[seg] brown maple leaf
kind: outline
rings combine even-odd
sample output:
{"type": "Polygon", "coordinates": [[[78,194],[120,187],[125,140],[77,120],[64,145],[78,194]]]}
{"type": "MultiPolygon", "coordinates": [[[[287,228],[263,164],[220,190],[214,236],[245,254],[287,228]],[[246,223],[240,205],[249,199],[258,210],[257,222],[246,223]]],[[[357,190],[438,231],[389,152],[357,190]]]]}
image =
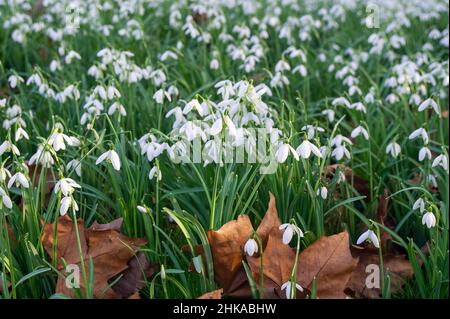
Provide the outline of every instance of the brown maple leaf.
{"type": "MultiPolygon", "coordinates": [[[[86,270],[87,276],[89,275],[88,266],[89,257],[91,258],[94,266],[94,279],[93,297],[109,299],[120,297],[108,285],[108,280],[129,268],[128,263],[135,254],[135,250],[147,242],[142,239],[134,239],[126,237],[117,230],[121,227],[118,221],[103,225],[95,224],[89,229],[84,229],[84,221],[80,219],[75,223],[71,218],[66,215],[58,219],[57,223],[45,225],[42,240],[43,245],[48,254],[54,259],[56,258],[56,264],[58,269],[64,272],[62,260],[63,258],[67,264],[75,264],[81,267],[82,262],[86,270]],[[75,225],[77,225],[81,247],[81,259],[77,243],[75,225]],[[56,226],[56,238],[53,234],[56,226]],[[54,254],[54,245],[56,248],[56,257],[54,254]]],[[[59,276],[56,287],[56,292],[64,294],[71,297],[75,297],[75,290],[66,286],[64,277],[59,276]]],[[[83,280],[80,281],[81,291],[84,285],[83,280]]]]}

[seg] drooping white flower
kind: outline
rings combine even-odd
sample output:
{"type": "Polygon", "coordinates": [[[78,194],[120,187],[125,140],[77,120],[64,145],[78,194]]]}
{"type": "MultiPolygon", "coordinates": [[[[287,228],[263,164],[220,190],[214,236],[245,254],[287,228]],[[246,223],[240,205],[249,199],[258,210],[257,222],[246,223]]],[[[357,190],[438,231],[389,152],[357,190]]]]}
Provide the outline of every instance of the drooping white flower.
{"type": "Polygon", "coordinates": [[[317,196],[321,195],[322,199],[326,199],[328,194],[328,189],[324,186],[320,187],[319,187],[317,191],[317,196]]]}
{"type": "Polygon", "coordinates": [[[350,102],[345,98],[344,97],[341,97],[337,98],[332,101],[332,105],[335,106],[344,106],[348,108],[352,107],[351,106],[350,102]]]}
{"type": "Polygon", "coordinates": [[[414,131],[409,135],[409,139],[411,140],[415,139],[420,136],[423,140],[425,144],[428,144],[429,138],[428,140],[428,135],[425,129],[423,128],[419,128],[414,131]]]}
{"type": "Polygon", "coordinates": [[[215,120],[213,124],[211,125],[210,132],[211,135],[214,136],[222,132],[223,125],[223,121],[221,117],[219,117],[219,118],[215,120]]]}
{"type": "Polygon", "coordinates": [[[186,104],[183,110],[183,114],[187,114],[191,112],[194,108],[196,109],[200,116],[203,116],[207,114],[207,109],[206,111],[202,105],[201,105],[197,99],[194,99],[192,100],[186,104]]]}
{"type": "Polygon", "coordinates": [[[29,136],[27,132],[21,127],[18,127],[15,133],[15,140],[16,142],[24,138],[27,140],[29,140],[29,136]]]}
{"type": "Polygon", "coordinates": [[[116,101],[109,107],[108,111],[108,115],[112,115],[116,112],[118,111],[120,115],[124,116],[128,115],[127,114],[125,107],[120,103],[116,101]]]}
{"type": "MultiPolygon", "coordinates": [[[[281,290],[285,290],[286,295],[286,299],[290,299],[294,298],[294,290],[291,281],[287,281],[281,286],[281,290]]],[[[295,289],[300,290],[298,291],[303,292],[303,288],[297,283],[295,283],[295,289]]]]}
{"type": "Polygon", "coordinates": [[[420,112],[421,112],[428,108],[432,108],[439,116],[440,118],[441,114],[439,106],[433,99],[429,98],[428,98],[419,105],[418,110],[420,112]]]}
{"type": "Polygon", "coordinates": [[[284,244],[288,245],[292,239],[294,235],[295,234],[296,234],[300,237],[304,237],[304,235],[301,229],[297,226],[293,224],[289,223],[286,223],[279,226],[279,229],[283,231],[283,235],[282,240],[284,244]]]}
{"type": "Polygon", "coordinates": [[[48,151],[46,147],[43,145],[39,145],[37,150],[36,153],[31,156],[29,160],[29,165],[37,164],[41,164],[43,166],[47,168],[49,168],[54,164],[54,160],[52,155],[50,151],[48,151]]]}
{"type": "Polygon", "coordinates": [[[244,252],[248,254],[249,256],[253,256],[254,254],[258,252],[258,245],[256,241],[252,238],[248,239],[244,246],[244,252]]]}
{"type": "Polygon", "coordinates": [[[60,208],[60,215],[63,216],[66,214],[70,207],[72,207],[73,211],[75,212],[79,210],[78,205],[72,196],[67,196],[62,198],[60,208]]]}
{"type": "Polygon", "coordinates": [[[25,80],[21,77],[17,75],[11,75],[8,79],[9,84],[12,89],[16,88],[18,83],[23,83],[24,81],[25,80]]]}
{"type": "Polygon", "coordinates": [[[361,234],[357,241],[357,245],[358,245],[367,240],[368,240],[377,248],[379,248],[379,241],[377,236],[374,231],[373,231],[369,229],[365,232],[361,234]]]}
{"type": "Polygon", "coordinates": [[[171,101],[171,97],[169,93],[163,89],[160,89],[156,91],[153,96],[154,100],[159,104],[163,104],[164,103],[164,99],[167,99],[170,103],[171,101]]]}
{"type": "Polygon", "coordinates": [[[432,167],[434,167],[441,166],[444,170],[448,170],[448,159],[446,155],[444,154],[440,154],[433,160],[432,167]]]}
{"type": "Polygon", "coordinates": [[[325,109],[327,110],[322,111],[322,114],[327,116],[329,122],[333,122],[335,117],[335,114],[334,110],[329,109],[325,109]]]}
{"type": "Polygon", "coordinates": [[[80,142],[76,137],[66,135],[59,130],[61,129],[56,129],[52,135],[50,136],[48,140],[48,144],[52,146],[57,153],[60,150],[65,150],[66,148],[64,141],[65,142],[70,146],[77,146],[81,143],[80,142]]]}
{"type": "Polygon", "coordinates": [[[75,159],[74,159],[70,161],[69,161],[66,166],[67,170],[75,169],[76,174],[80,177],[81,177],[81,162],[79,160],[75,159]]]}
{"type": "Polygon", "coordinates": [[[401,149],[400,145],[395,142],[392,142],[388,144],[386,148],[386,154],[390,154],[393,158],[397,158],[401,151],[401,149]]]}
{"type": "Polygon", "coordinates": [[[322,132],[326,131],[321,127],[312,125],[306,125],[301,128],[301,131],[307,131],[307,138],[308,140],[312,140],[313,139],[315,134],[316,134],[316,130],[318,132],[322,132]]]}
{"type": "Polygon", "coordinates": [[[360,126],[358,126],[351,132],[351,136],[352,138],[356,138],[358,136],[362,134],[367,141],[369,139],[369,135],[367,131],[364,127],[360,126]]]}
{"type": "Polygon", "coordinates": [[[334,156],[337,161],[341,160],[344,156],[348,158],[349,160],[351,157],[351,155],[347,148],[343,144],[338,146],[332,151],[331,156],[334,156]]]}
{"type": "Polygon", "coordinates": [[[6,192],[1,186],[0,189],[0,196],[2,197],[2,201],[6,208],[10,209],[12,208],[12,202],[9,196],[6,192]]]}
{"type": "Polygon", "coordinates": [[[413,210],[421,209],[420,210],[420,212],[423,212],[425,209],[425,201],[421,198],[420,198],[416,200],[413,205],[413,210]]]}
{"type": "Polygon", "coordinates": [[[217,70],[219,67],[219,61],[217,59],[213,59],[211,60],[209,65],[211,70],[217,70]]]}
{"type": "Polygon", "coordinates": [[[143,214],[150,213],[150,209],[148,207],[140,205],[137,205],[137,210],[141,213],[143,214]]]}
{"type": "Polygon", "coordinates": [[[149,179],[152,180],[156,175],[156,177],[159,182],[162,178],[162,174],[158,167],[156,166],[155,166],[150,170],[149,175],[149,179]]]}
{"type": "Polygon", "coordinates": [[[96,161],[96,165],[100,164],[101,163],[106,160],[111,163],[114,169],[118,171],[120,170],[121,166],[121,162],[119,156],[115,150],[110,150],[100,155],[96,161]]]}
{"type": "Polygon", "coordinates": [[[27,177],[23,174],[24,173],[18,172],[12,176],[9,181],[7,186],[9,187],[7,188],[10,188],[15,184],[17,188],[18,187],[28,188],[29,187],[29,183],[27,177]]]}
{"type": "Polygon", "coordinates": [[[321,159],[322,155],[320,149],[308,140],[305,140],[297,147],[296,152],[299,156],[305,159],[308,159],[312,153],[321,159]]]}
{"type": "Polygon", "coordinates": [[[427,147],[425,146],[421,148],[419,152],[419,156],[418,157],[419,161],[423,161],[426,158],[428,158],[428,160],[431,160],[432,157],[430,149],[427,147]]]}
{"type": "Polygon", "coordinates": [[[284,163],[286,160],[290,152],[293,155],[296,160],[299,160],[299,156],[297,152],[288,144],[284,143],[280,143],[280,144],[275,154],[276,158],[279,163],[284,163]]]}
{"type": "Polygon", "coordinates": [[[434,214],[430,211],[429,211],[423,215],[422,220],[422,224],[427,226],[427,228],[431,229],[431,228],[436,226],[436,218],[434,214]]]}
{"type": "Polygon", "coordinates": [[[2,182],[6,181],[7,176],[8,178],[11,177],[11,173],[10,172],[7,168],[2,165],[4,164],[0,164],[0,182],[2,182]]]}
{"type": "Polygon", "coordinates": [[[54,191],[56,194],[61,190],[62,194],[65,196],[70,196],[75,190],[75,188],[81,188],[81,186],[71,178],[62,178],[57,182],[55,186],[54,191]]]}
{"type": "Polygon", "coordinates": [[[11,152],[18,156],[20,155],[20,151],[18,149],[15,145],[8,141],[4,141],[0,146],[0,156],[4,154],[6,152],[11,152]]]}

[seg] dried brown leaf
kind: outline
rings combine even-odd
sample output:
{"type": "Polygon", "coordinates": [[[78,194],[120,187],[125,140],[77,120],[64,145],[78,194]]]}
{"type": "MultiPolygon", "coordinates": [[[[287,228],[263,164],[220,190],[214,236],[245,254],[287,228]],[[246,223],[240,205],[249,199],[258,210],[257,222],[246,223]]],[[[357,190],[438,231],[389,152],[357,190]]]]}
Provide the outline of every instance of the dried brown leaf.
{"type": "Polygon", "coordinates": [[[351,253],[349,246],[349,236],[347,232],[343,232],[327,237],[322,237],[304,250],[299,257],[297,279],[301,286],[305,288],[311,289],[314,278],[317,286],[316,294],[318,298],[326,299],[333,298],[346,298],[344,290],[349,279],[358,263],[358,258],[354,258],[351,253]]]}
{"type": "Polygon", "coordinates": [[[223,288],[226,294],[232,285],[238,271],[242,266],[243,248],[244,244],[249,238],[253,230],[250,220],[247,215],[240,215],[237,220],[230,221],[224,225],[217,231],[209,230],[208,233],[208,238],[211,248],[213,259],[215,278],[218,284],[223,288]]]}
{"type": "MultiPolygon", "coordinates": [[[[57,267],[63,271],[61,259],[64,258],[67,264],[76,264],[80,266],[84,262],[84,267],[88,270],[88,261],[91,257],[94,267],[94,298],[103,298],[107,299],[120,297],[110,288],[106,289],[108,286],[108,280],[127,269],[129,260],[135,255],[135,250],[140,246],[145,244],[146,240],[128,238],[114,229],[120,222],[116,221],[105,226],[97,224],[96,228],[85,229],[83,220],[78,220],[76,224],[71,218],[66,215],[58,219],[57,223],[45,225],[42,240],[43,246],[52,259],[57,258],[57,267]],[[78,230],[81,246],[82,258],[81,261],[76,238],[76,230],[75,225],[78,225],[78,230]],[[54,244],[56,247],[56,256],[54,256],[53,250],[54,244]],[[54,234],[56,226],[56,239],[54,234]]],[[[56,292],[64,294],[71,297],[75,297],[75,293],[73,289],[69,288],[65,285],[65,279],[61,275],[57,280],[56,292]]],[[[80,284],[82,292],[83,281],[82,279],[80,284]]]]}
{"type": "MultiPolygon", "coordinates": [[[[368,288],[366,282],[371,271],[366,271],[368,265],[380,265],[379,255],[373,251],[361,247],[353,246],[352,249],[352,254],[360,259],[357,266],[346,285],[346,292],[347,294],[357,298],[380,298],[381,293],[379,288],[368,288]]],[[[404,255],[398,255],[388,254],[383,256],[383,268],[385,273],[389,273],[390,277],[391,293],[394,293],[400,289],[404,283],[406,279],[411,278],[413,274],[413,270],[411,265],[404,255]]]]}

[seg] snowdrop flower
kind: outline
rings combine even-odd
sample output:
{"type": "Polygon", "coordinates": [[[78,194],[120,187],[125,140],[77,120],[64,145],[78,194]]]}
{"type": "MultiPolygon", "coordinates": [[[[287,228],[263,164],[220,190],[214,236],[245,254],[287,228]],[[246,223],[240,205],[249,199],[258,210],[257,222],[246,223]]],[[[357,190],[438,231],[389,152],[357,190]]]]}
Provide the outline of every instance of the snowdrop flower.
{"type": "Polygon", "coordinates": [[[302,237],[304,237],[304,235],[300,228],[294,224],[288,223],[286,223],[279,226],[279,229],[284,231],[283,234],[282,240],[284,244],[288,245],[292,239],[295,233],[296,234],[301,238],[302,237]]]}
{"type": "Polygon", "coordinates": [[[0,100],[0,108],[2,108],[6,106],[7,99],[5,98],[1,99],[0,100]]]}
{"type": "Polygon", "coordinates": [[[17,75],[11,75],[8,79],[9,84],[12,89],[16,88],[18,83],[23,83],[24,81],[25,80],[21,77],[17,75]]]}
{"type": "Polygon", "coordinates": [[[348,108],[351,108],[350,102],[345,98],[344,97],[340,97],[338,98],[337,98],[332,101],[332,105],[335,106],[344,106],[348,108]]]}
{"type": "Polygon", "coordinates": [[[137,205],[137,209],[139,212],[143,214],[150,213],[151,211],[148,207],[140,205],[137,205]]]}
{"type": "Polygon", "coordinates": [[[366,113],[366,108],[363,103],[359,102],[355,103],[350,106],[350,109],[354,109],[361,112],[366,113]]]}
{"type": "Polygon", "coordinates": [[[397,158],[401,151],[401,149],[400,145],[395,142],[392,142],[388,144],[386,148],[386,154],[390,154],[393,158],[397,158]]]}
{"type": "Polygon", "coordinates": [[[11,174],[8,169],[3,166],[3,162],[1,165],[0,163],[0,182],[5,182],[7,177],[11,177],[11,174]]]}
{"type": "Polygon", "coordinates": [[[163,53],[162,53],[160,57],[159,56],[160,61],[164,61],[170,58],[170,59],[177,60],[178,58],[176,53],[172,51],[168,50],[163,53]]]}
{"type": "Polygon", "coordinates": [[[436,226],[436,218],[434,214],[430,211],[429,211],[423,215],[422,220],[422,224],[427,226],[427,228],[431,229],[431,228],[436,226]]]}
{"type": "Polygon", "coordinates": [[[159,182],[162,178],[162,174],[158,167],[156,166],[155,166],[150,170],[149,175],[149,179],[152,180],[156,175],[156,177],[159,182]]]}
{"type": "Polygon", "coordinates": [[[444,170],[448,170],[448,159],[446,155],[444,154],[440,154],[440,155],[436,157],[433,161],[432,166],[433,167],[441,166],[444,170]]]}
{"type": "Polygon", "coordinates": [[[49,137],[48,143],[53,146],[53,149],[57,152],[60,150],[65,150],[66,148],[64,141],[65,142],[70,146],[77,146],[81,143],[80,142],[77,138],[72,136],[70,137],[62,132],[61,130],[57,128],[53,134],[49,137]]]}
{"type": "Polygon", "coordinates": [[[327,116],[329,122],[333,122],[335,117],[335,113],[334,111],[330,109],[325,109],[327,110],[322,111],[322,114],[327,116]]]}
{"type": "Polygon", "coordinates": [[[12,176],[9,181],[7,186],[10,188],[15,184],[16,187],[20,187],[27,188],[29,187],[29,183],[28,180],[24,174],[20,172],[18,172],[12,176]]]}
{"type": "Polygon", "coordinates": [[[217,59],[213,59],[210,61],[210,65],[209,66],[211,70],[217,70],[219,67],[219,61],[217,59]]]}
{"type": "Polygon", "coordinates": [[[409,137],[410,140],[413,140],[420,136],[423,140],[425,144],[428,144],[428,135],[425,129],[424,128],[420,128],[418,129],[417,129],[410,134],[409,137]]]}
{"type": "Polygon", "coordinates": [[[367,141],[369,139],[369,135],[367,131],[364,127],[360,126],[358,126],[351,132],[351,136],[352,138],[356,138],[358,136],[362,134],[367,141]]]}
{"type": "Polygon", "coordinates": [[[296,160],[299,160],[299,156],[298,154],[289,144],[281,143],[278,148],[275,154],[276,158],[279,163],[284,163],[286,160],[290,152],[293,155],[296,160]]]}
{"type": "Polygon", "coordinates": [[[305,159],[307,159],[310,157],[311,153],[311,152],[315,155],[320,158],[322,157],[322,155],[319,148],[312,143],[307,140],[305,140],[297,147],[296,152],[298,155],[299,156],[305,159]]]}
{"type": "Polygon", "coordinates": [[[39,164],[39,163],[43,166],[47,168],[49,168],[54,164],[54,160],[50,151],[43,145],[39,145],[37,150],[36,153],[31,156],[29,160],[29,165],[33,165],[34,163],[39,164]]]}
{"type": "Polygon", "coordinates": [[[191,110],[195,108],[201,117],[207,114],[207,109],[206,111],[202,105],[201,105],[197,99],[194,99],[192,100],[186,104],[183,110],[183,114],[187,114],[191,112],[191,110]]]}
{"type": "Polygon", "coordinates": [[[360,236],[357,241],[357,245],[358,245],[367,240],[368,240],[373,243],[373,245],[377,248],[379,248],[379,241],[377,236],[374,231],[373,231],[369,229],[370,230],[368,230],[362,234],[360,236]]]}
{"type": "Polygon", "coordinates": [[[0,146],[0,156],[1,156],[6,152],[11,152],[18,156],[20,155],[20,151],[18,149],[15,145],[8,141],[4,141],[0,146]]]}
{"type": "Polygon", "coordinates": [[[16,142],[24,138],[27,140],[29,140],[29,136],[27,132],[21,127],[18,127],[15,133],[15,140],[16,142]]]}
{"type": "Polygon", "coordinates": [[[125,116],[127,115],[127,113],[123,105],[120,103],[116,101],[109,107],[108,111],[108,115],[112,115],[117,111],[118,111],[120,115],[125,116]]]}
{"type": "Polygon", "coordinates": [[[222,132],[223,124],[222,118],[220,117],[216,120],[215,120],[210,129],[210,133],[213,137],[214,136],[222,132]]]}
{"type": "Polygon", "coordinates": [[[341,160],[344,156],[348,158],[349,160],[351,157],[351,155],[347,148],[342,144],[343,145],[339,145],[332,151],[331,156],[334,156],[337,161],[341,160]]]}
{"type": "Polygon", "coordinates": [[[420,198],[416,200],[413,205],[413,210],[421,209],[420,210],[420,212],[423,212],[425,209],[425,201],[421,198],[420,198]]]}
{"type": "Polygon", "coordinates": [[[328,192],[327,188],[323,186],[321,188],[320,186],[318,190],[317,191],[317,196],[319,196],[319,195],[325,200],[327,198],[328,192]]]}
{"type": "Polygon", "coordinates": [[[61,189],[62,194],[67,197],[71,195],[75,190],[75,188],[81,188],[81,186],[72,179],[70,178],[61,178],[56,184],[54,189],[54,193],[57,194],[61,189]]]}
{"type": "Polygon", "coordinates": [[[119,156],[115,150],[110,150],[104,153],[100,156],[98,158],[96,161],[96,165],[100,164],[101,163],[106,160],[110,162],[115,170],[119,171],[121,166],[121,162],[119,156]]]}
{"type": "Polygon", "coordinates": [[[256,253],[258,253],[258,245],[255,239],[251,238],[249,239],[248,239],[244,246],[244,252],[248,254],[249,256],[253,256],[256,253]]]}
{"type": "MultiPolygon", "coordinates": [[[[287,281],[281,286],[281,290],[286,290],[286,299],[290,299],[294,298],[294,292],[291,281],[287,281]]],[[[295,288],[301,292],[303,292],[303,288],[297,283],[295,283],[295,288]]]]}
{"type": "Polygon", "coordinates": [[[440,109],[438,105],[433,99],[429,98],[428,98],[419,105],[418,110],[420,112],[421,112],[428,108],[432,108],[439,116],[440,118],[441,114],[440,109]]]}
{"type": "Polygon", "coordinates": [[[107,90],[107,97],[110,101],[111,100],[115,98],[120,98],[121,96],[120,92],[119,91],[116,87],[112,86],[109,86],[107,90]]]}
{"type": "Polygon", "coordinates": [[[65,58],[65,63],[67,64],[71,64],[73,59],[80,60],[81,60],[81,57],[77,52],[73,51],[69,51],[65,58]]]}
{"type": "Polygon", "coordinates": [[[62,216],[66,215],[66,214],[70,207],[72,207],[73,211],[75,212],[79,210],[78,205],[72,196],[67,196],[62,198],[60,208],[60,215],[62,216]]]}
{"type": "Polygon", "coordinates": [[[170,102],[171,102],[171,98],[170,94],[166,91],[162,89],[160,89],[154,93],[153,97],[157,104],[163,104],[165,98],[170,102]]]}
{"type": "Polygon", "coordinates": [[[179,127],[179,126],[185,119],[183,115],[182,109],[180,107],[176,107],[167,112],[167,113],[165,117],[167,118],[173,115],[175,116],[175,121],[173,125],[173,128],[179,127]]]}
{"type": "Polygon", "coordinates": [[[313,139],[316,132],[324,132],[325,130],[321,127],[316,126],[312,125],[306,125],[301,128],[301,131],[307,131],[307,139],[309,140],[313,139]]]}
{"type": "Polygon", "coordinates": [[[67,170],[75,169],[75,173],[80,177],[81,177],[81,162],[75,158],[67,163],[67,170]]]}
{"type": "Polygon", "coordinates": [[[428,158],[430,161],[432,157],[431,152],[428,147],[425,146],[421,148],[419,152],[419,156],[418,157],[419,161],[423,161],[426,158],[428,158]]]}
{"type": "Polygon", "coordinates": [[[3,204],[9,209],[13,208],[12,207],[12,202],[10,198],[6,192],[1,186],[0,189],[0,195],[2,199],[3,204]]]}

